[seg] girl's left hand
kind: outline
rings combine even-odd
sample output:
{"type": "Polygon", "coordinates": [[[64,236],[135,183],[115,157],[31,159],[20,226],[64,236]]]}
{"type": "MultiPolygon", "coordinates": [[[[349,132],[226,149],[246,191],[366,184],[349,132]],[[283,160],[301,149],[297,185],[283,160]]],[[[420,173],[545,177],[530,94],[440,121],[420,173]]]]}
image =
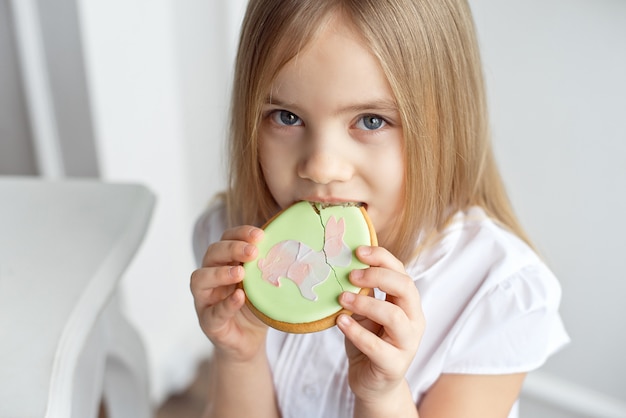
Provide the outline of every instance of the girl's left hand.
{"type": "Polygon", "coordinates": [[[345,292],[339,298],[341,305],[355,314],[351,317],[343,314],[338,319],[338,326],[346,337],[346,350],[349,362],[349,384],[357,398],[373,400],[394,392],[404,384],[406,371],[413,360],[420,343],[425,327],[425,323],[418,291],[412,279],[406,274],[403,264],[387,250],[381,247],[364,247],[357,248],[356,254],[359,259],[371,267],[363,270],[353,270],[350,275],[351,282],[358,287],[367,288],[377,288],[386,293],[386,300],[378,300],[373,297],[345,292]]]}

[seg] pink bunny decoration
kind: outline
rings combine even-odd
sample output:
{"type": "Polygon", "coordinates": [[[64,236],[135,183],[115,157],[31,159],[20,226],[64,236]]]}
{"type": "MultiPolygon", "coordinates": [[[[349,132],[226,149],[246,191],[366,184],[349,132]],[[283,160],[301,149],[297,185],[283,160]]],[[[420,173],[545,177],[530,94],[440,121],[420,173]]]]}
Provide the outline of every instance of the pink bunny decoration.
{"type": "Polygon", "coordinates": [[[316,251],[301,242],[293,240],[281,241],[272,247],[265,258],[258,261],[258,266],[261,270],[263,279],[276,286],[280,285],[279,279],[284,277],[293,281],[298,287],[303,297],[313,301],[318,298],[312,288],[325,281],[329,276],[333,266],[340,266],[345,267],[349,265],[352,259],[352,252],[343,240],[345,229],[345,223],[342,217],[338,222],[334,217],[330,217],[325,227],[323,250],[316,251]]]}

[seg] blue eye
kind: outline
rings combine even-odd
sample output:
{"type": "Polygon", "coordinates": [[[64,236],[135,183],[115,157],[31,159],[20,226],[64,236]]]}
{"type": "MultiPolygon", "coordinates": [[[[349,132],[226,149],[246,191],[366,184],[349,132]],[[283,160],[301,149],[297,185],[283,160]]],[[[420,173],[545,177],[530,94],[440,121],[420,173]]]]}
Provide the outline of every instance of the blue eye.
{"type": "Polygon", "coordinates": [[[289,126],[297,126],[302,125],[302,121],[298,116],[291,112],[284,110],[278,110],[273,113],[272,118],[274,121],[280,125],[289,126]]]}
{"type": "Polygon", "coordinates": [[[376,130],[381,128],[386,125],[386,121],[383,118],[376,115],[367,115],[362,117],[358,120],[356,125],[358,129],[371,130],[376,130]]]}

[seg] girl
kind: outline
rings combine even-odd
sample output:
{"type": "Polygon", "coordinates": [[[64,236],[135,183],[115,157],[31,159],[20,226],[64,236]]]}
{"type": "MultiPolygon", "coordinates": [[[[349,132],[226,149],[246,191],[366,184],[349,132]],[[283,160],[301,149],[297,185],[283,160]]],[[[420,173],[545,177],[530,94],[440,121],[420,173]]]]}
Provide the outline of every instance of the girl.
{"type": "Polygon", "coordinates": [[[230,186],[224,197],[203,214],[195,227],[195,249],[203,266],[192,274],[191,287],[201,327],[214,345],[207,416],[216,417],[496,417],[517,416],[515,405],[526,372],[540,366],[545,359],[568,340],[558,315],[559,283],[532,250],[509,205],[490,148],[481,67],[469,5],[462,0],[251,0],[244,19],[236,65],[231,121],[230,186]],[[360,247],[355,255],[371,268],[351,271],[350,279],[356,286],[376,288],[375,297],[343,294],[339,302],[355,316],[339,316],[336,327],[314,334],[288,335],[266,327],[245,307],[243,291],[236,286],[244,278],[241,263],[255,259],[263,231],[256,227],[284,208],[299,200],[327,202],[363,201],[379,236],[380,247],[360,247]]]}

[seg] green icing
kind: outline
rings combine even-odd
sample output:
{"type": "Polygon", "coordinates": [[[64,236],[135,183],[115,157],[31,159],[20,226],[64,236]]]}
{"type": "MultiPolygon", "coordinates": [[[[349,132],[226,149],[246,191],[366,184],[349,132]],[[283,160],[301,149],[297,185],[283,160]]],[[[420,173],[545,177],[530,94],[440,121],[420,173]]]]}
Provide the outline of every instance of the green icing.
{"type": "Polygon", "coordinates": [[[357,294],[360,290],[348,281],[348,275],[351,270],[368,267],[354,257],[354,249],[361,245],[370,245],[371,240],[367,223],[358,207],[331,206],[321,209],[319,215],[308,202],[299,202],[286,210],[265,227],[265,240],[258,245],[259,255],[257,259],[244,264],[245,274],[243,286],[249,300],[259,311],[276,320],[289,323],[303,323],[315,321],[333,314],[342,309],[337,300],[341,291],[351,291],[357,294]],[[277,287],[263,279],[257,263],[259,258],[265,258],[269,250],[277,243],[287,240],[299,241],[316,251],[322,251],[324,243],[324,226],[332,215],[338,220],[343,218],[345,223],[344,241],[350,248],[353,254],[351,264],[346,267],[333,266],[328,279],[312,288],[318,297],[315,301],[304,298],[296,284],[287,278],[280,278],[280,286],[277,287]]]}

